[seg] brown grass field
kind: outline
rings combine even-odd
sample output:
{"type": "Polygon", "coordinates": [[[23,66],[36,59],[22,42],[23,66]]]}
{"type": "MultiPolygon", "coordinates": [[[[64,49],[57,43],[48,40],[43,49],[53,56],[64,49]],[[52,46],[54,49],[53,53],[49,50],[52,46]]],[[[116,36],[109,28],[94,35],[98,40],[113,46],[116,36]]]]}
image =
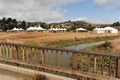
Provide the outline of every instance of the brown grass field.
{"type": "Polygon", "coordinates": [[[112,44],[113,50],[112,48],[113,52],[115,52],[120,54],[120,39],[117,40],[114,40],[112,43],[112,44]]]}
{"type": "Polygon", "coordinates": [[[22,32],[14,33],[16,32],[10,33],[4,32],[0,32],[0,41],[5,42],[10,42],[15,43],[24,44],[28,42],[33,41],[37,43],[37,45],[42,46],[44,43],[57,41],[62,40],[66,40],[75,39],[75,37],[78,39],[83,38],[96,37],[111,36],[115,36],[120,34],[94,34],[91,32],[84,32],[76,33],[72,32],[58,33],[50,33],[48,32],[44,33],[38,32],[34,32],[28,33],[22,32]]]}

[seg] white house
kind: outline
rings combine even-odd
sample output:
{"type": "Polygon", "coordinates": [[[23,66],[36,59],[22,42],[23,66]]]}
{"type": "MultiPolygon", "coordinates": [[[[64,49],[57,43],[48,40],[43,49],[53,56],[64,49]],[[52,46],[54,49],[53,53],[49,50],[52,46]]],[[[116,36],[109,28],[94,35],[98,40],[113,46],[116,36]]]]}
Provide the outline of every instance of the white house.
{"type": "Polygon", "coordinates": [[[74,31],[78,32],[87,32],[87,29],[81,28],[79,28],[74,31]]]}
{"type": "Polygon", "coordinates": [[[96,34],[103,33],[118,33],[118,30],[112,27],[106,26],[108,27],[102,28],[97,28],[93,29],[93,33],[98,33],[96,34]]]}

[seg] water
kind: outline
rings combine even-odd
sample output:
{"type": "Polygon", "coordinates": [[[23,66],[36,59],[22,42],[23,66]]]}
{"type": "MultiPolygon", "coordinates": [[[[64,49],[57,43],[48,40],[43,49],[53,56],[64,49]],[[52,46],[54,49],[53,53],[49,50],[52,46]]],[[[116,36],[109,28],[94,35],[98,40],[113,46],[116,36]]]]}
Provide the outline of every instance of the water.
{"type": "Polygon", "coordinates": [[[78,50],[90,47],[101,44],[106,43],[104,42],[99,42],[95,43],[91,43],[85,44],[74,46],[65,47],[65,49],[70,49],[75,50],[79,51],[78,50]]]}

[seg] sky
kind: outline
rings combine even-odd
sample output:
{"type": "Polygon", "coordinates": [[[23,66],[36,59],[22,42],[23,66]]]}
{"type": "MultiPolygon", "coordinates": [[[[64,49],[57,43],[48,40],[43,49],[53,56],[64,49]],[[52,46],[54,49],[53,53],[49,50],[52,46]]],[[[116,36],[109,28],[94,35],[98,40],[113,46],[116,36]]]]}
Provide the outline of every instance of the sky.
{"type": "Polygon", "coordinates": [[[52,22],[59,22],[71,20],[72,21],[76,21],[80,20],[89,22],[93,23],[106,24],[115,22],[120,20],[120,0],[0,0],[0,18],[7,17],[16,18],[14,19],[21,20],[37,22],[36,21],[51,23],[52,22]]]}

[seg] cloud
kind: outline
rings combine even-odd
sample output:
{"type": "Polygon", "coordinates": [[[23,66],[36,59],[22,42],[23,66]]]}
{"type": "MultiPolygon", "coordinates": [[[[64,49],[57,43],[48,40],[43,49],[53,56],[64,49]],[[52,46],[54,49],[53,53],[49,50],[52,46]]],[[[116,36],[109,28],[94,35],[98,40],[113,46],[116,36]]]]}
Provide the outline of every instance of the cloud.
{"type": "Polygon", "coordinates": [[[108,11],[114,11],[119,10],[120,6],[120,0],[93,0],[97,5],[103,8],[108,11]]]}
{"type": "Polygon", "coordinates": [[[117,21],[118,20],[108,19],[101,19],[101,20],[90,18],[84,17],[82,18],[78,18],[70,20],[73,21],[84,21],[96,24],[111,24],[117,21]]]}
{"type": "Polygon", "coordinates": [[[95,0],[93,1],[99,5],[104,5],[113,3],[120,2],[119,0],[95,0]]]}
{"type": "Polygon", "coordinates": [[[63,17],[66,12],[66,10],[58,9],[59,6],[59,9],[61,5],[69,4],[70,3],[74,3],[82,0],[0,0],[0,18],[5,17],[10,17],[15,18],[19,20],[34,21],[46,21],[44,22],[58,21],[62,20],[63,17]],[[55,8],[54,10],[51,8],[55,8]]]}

